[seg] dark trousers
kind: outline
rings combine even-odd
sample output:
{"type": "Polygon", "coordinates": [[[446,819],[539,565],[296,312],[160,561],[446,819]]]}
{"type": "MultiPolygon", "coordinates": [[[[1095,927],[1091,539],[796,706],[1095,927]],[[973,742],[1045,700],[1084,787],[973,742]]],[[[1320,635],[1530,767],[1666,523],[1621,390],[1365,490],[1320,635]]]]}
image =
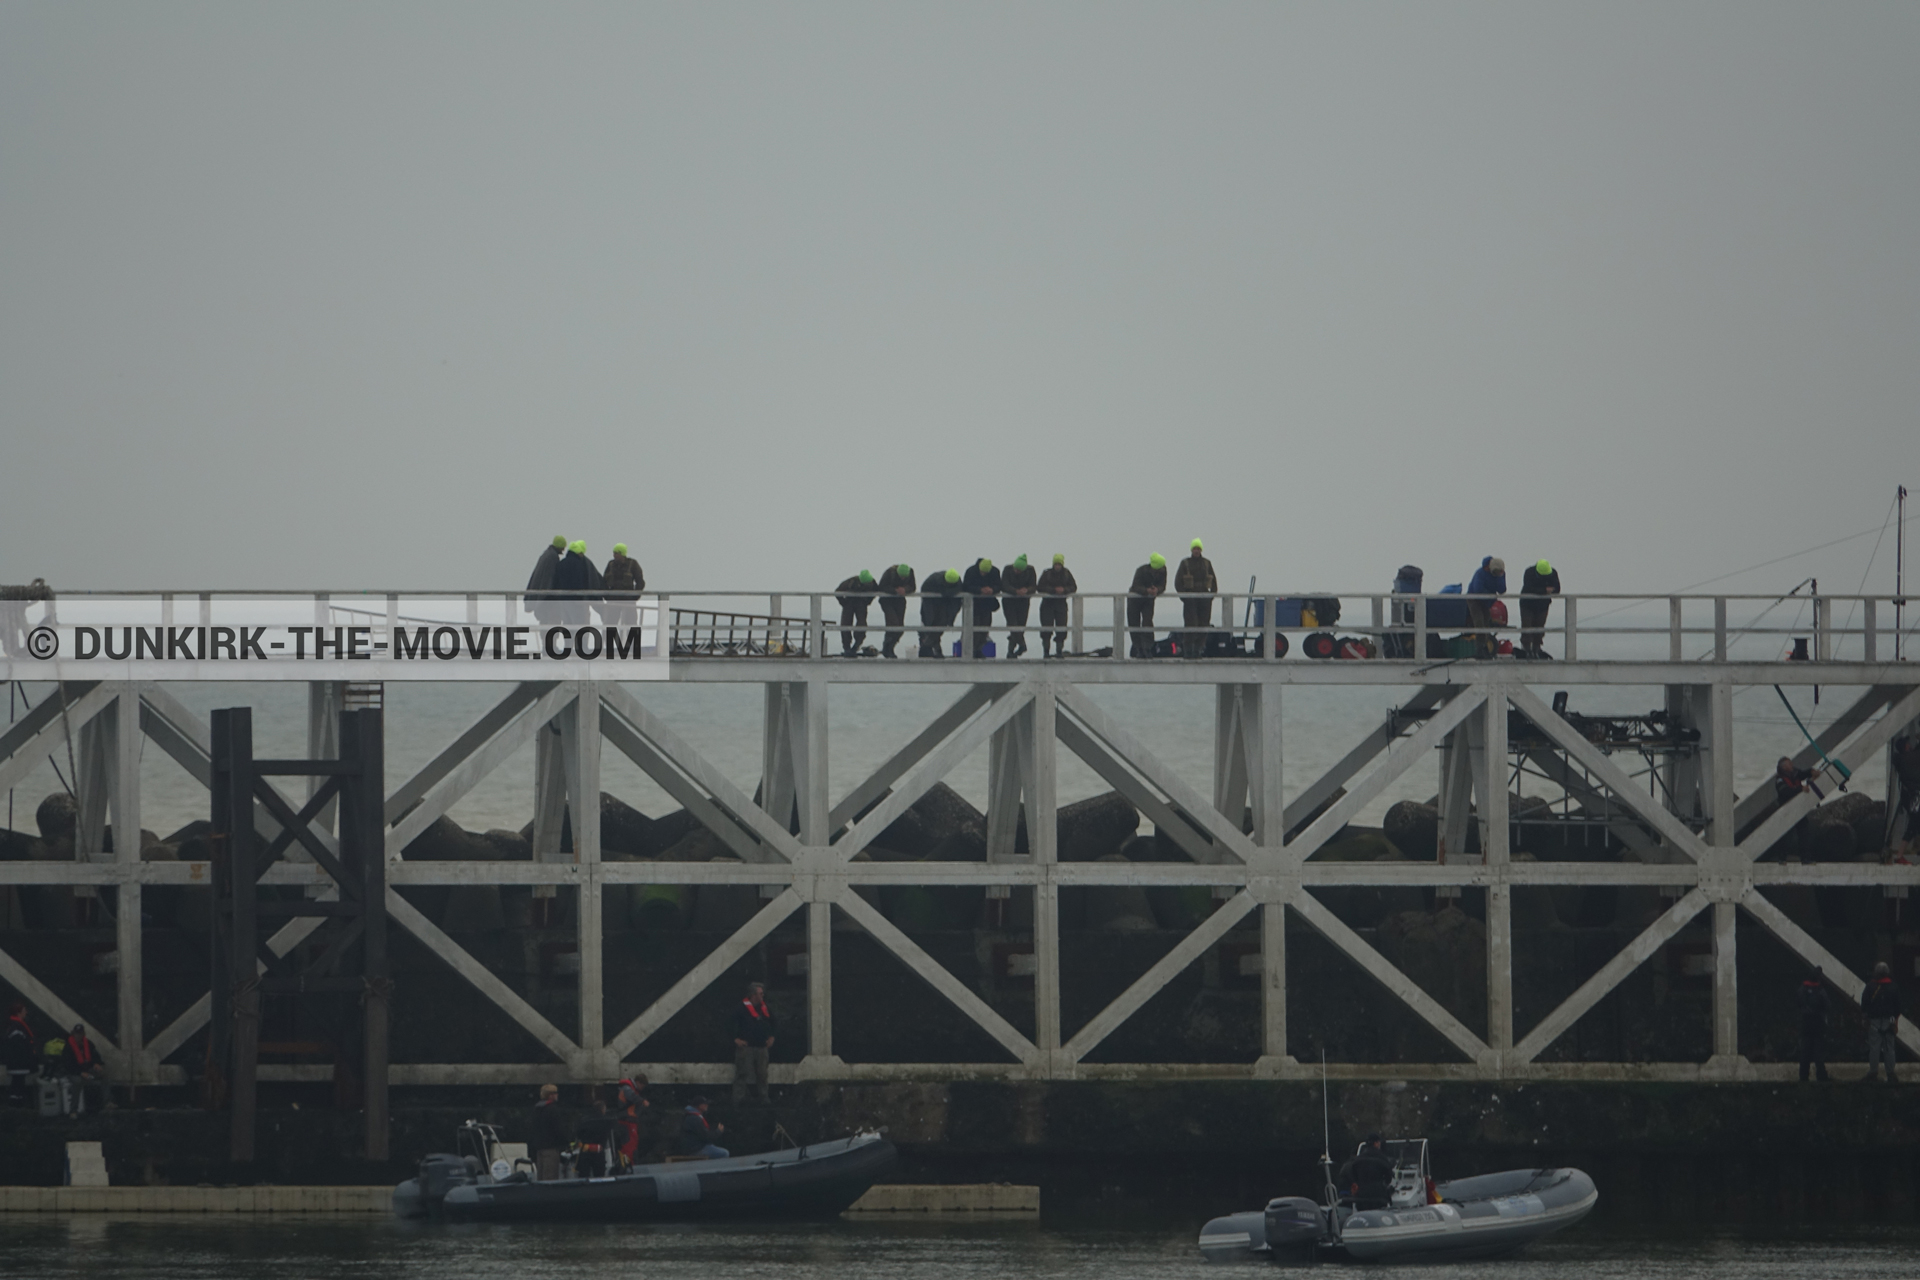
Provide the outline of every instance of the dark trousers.
{"type": "Polygon", "coordinates": [[[1043,654],[1047,653],[1050,645],[1058,649],[1063,655],[1068,619],[1068,600],[1064,597],[1048,597],[1040,599],[1039,620],[1042,631],[1043,654]]]}
{"type": "Polygon", "coordinates": [[[1007,597],[1001,602],[1008,631],[1008,657],[1015,656],[1027,649],[1024,629],[1028,623],[1031,597],[1007,597]]]}
{"type": "Polygon", "coordinates": [[[1182,633],[1180,645],[1182,657],[1197,658],[1203,656],[1207,633],[1211,625],[1212,598],[1200,599],[1182,599],[1183,623],[1188,629],[1182,633]]]}
{"type": "Polygon", "coordinates": [[[747,1100],[750,1094],[756,1100],[763,1102],[768,1100],[768,1075],[769,1049],[764,1045],[757,1047],[735,1045],[735,1074],[732,1089],[732,1100],[737,1105],[747,1100]]]}
{"type": "Polygon", "coordinates": [[[1145,626],[1146,630],[1134,630],[1130,632],[1130,657],[1149,658],[1153,656],[1153,634],[1152,628],[1156,597],[1131,597],[1127,599],[1127,623],[1130,628],[1145,626]]]}
{"type": "Polygon", "coordinates": [[[1543,652],[1545,628],[1551,604],[1546,599],[1536,600],[1522,599],[1520,603],[1520,612],[1522,624],[1522,646],[1524,651],[1536,655],[1543,652]]]}
{"type": "Polygon", "coordinates": [[[868,612],[868,605],[864,602],[857,606],[843,604],[840,618],[843,653],[854,653],[865,643],[868,612]]]}
{"type": "Polygon", "coordinates": [[[932,608],[923,607],[921,615],[922,629],[919,633],[920,642],[919,657],[941,657],[940,647],[944,627],[949,626],[958,615],[956,606],[950,613],[943,602],[934,601],[932,608]]]}
{"type": "Polygon", "coordinates": [[[1817,1079],[1823,1082],[1829,1080],[1826,1062],[1825,1026],[1814,1027],[1802,1026],[1800,1036],[1800,1060],[1799,1079],[1803,1082],[1808,1081],[1810,1068],[1817,1069],[1817,1079]]]}
{"type": "Polygon", "coordinates": [[[992,639],[989,631],[994,619],[995,607],[986,602],[976,602],[973,606],[972,620],[973,625],[972,657],[977,658],[984,657],[984,646],[992,639]]]}
{"type": "Polygon", "coordinates": [[[888,655],[894,654],[898,641],[903,633],[906,610],[906,602],[903,597],[881,598],[879,603],[883,618],[883,623],[887,630],[883,643],[883,652],[888,655]]]}

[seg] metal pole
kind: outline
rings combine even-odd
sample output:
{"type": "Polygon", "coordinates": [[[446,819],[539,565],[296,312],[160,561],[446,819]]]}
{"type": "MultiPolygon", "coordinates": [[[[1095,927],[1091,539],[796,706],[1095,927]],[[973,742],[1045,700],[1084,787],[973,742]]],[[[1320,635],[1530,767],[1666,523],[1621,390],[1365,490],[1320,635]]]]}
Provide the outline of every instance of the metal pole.
{"type": "Polygon", "coordinates": [[[1895,661],[1903,661],[1904,561],[1904,507],[1907,494],[1906,486],[1900,485],[1897,494],[1896,556],[1895,627],[1894,650],[1895,661]]]}
{"type": "Polygon", "coordinates": [[[229,780],[226,817],[231,896],[228,981],[231,987],[231,1065],[230,1160],[242,1164],[254,1160],[260,1003],[257,968],[256,881],[254,850],[251,708],[233,708],[226,713],[226,761],[229,780]]]}

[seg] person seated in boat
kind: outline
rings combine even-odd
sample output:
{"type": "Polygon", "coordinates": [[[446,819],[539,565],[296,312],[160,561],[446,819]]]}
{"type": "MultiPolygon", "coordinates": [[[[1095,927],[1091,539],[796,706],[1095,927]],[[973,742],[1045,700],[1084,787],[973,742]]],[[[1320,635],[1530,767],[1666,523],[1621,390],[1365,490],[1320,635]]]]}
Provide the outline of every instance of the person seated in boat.
{"type": "Polygon", "coordinates": [[[1385,1153],[1383,1138],[1377,1133],[1368,1136],[1360,1150],[1342,1166],[1336,1179],[1343,1199],[1357,1210],[1383,1209],[1389,1206],[1394,1172],[1393,1160],[1385,1153]]]}
{"type": "Polygon", "coordinates": [[[677,1154],[683,1157],[722,1159],[730,1156],[728,1150],[715,1144],[714,1137],[724,1131],[724,1125],[709,1121],[707,1114],[710,1104],[704,1096],[695,1096],[683,1110],[676,1148],[677,1154]]]}

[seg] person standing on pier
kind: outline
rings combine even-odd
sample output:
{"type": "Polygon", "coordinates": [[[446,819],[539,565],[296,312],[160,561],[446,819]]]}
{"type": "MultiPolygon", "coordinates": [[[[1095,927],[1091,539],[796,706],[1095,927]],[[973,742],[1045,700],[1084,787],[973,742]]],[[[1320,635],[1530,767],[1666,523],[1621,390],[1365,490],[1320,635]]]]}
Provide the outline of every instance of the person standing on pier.
{"type": "Polygon", "coordinates": [[[1817,1078],[1821,1083],[1829,1080],[1825,1044],[1830,1000],[1822,969],[1816,968],[1812,974],[1800,984],[1797,995],[1800,1023],[1800,1059],[1799,1080],[1804,1083],[1808,1081],[1810,1068],[1817,1068],[1817,1078]]]}
{"type": "Polygon", "coordinates": [[[1898,1038],[1897,1033],[1901,1007],[1900,994],[1892,982],[1888,963],[1883,961],[1875,965],[1872,979],[1865,985],[1860,1000],[1860,1006],[1867,1023],[1868,1049],[1866,1080],[1875,1081],[1880,1063],[1884,1061],[1888,1084],[1897,1084],[1896,1062],[1898,1038]]]}
{"type": "Polygon", "coordinates": [[[906,597],[914,593],[917,586],[913,568],[909,564],[902,563],[885,568],[878,581],[879,603],[886,632],[883,642],[882,653],[885,658],[897,658],[896,647],[903,633],[907,606],[906,597]]]}
{"type": "Polygon", "coordinates": [[[1194,538],[1190,545],[1190,554],[1181,564],[1175,576],[1175,590],[1182,597],[1183,619],[1186,629],[1181,635],[1180,652],[1182,657],[1196,659],[1203,656],[1208,630],[1211,625],[1212,597],[1218,590],[1215,572],[1209,560],[1204,557],[1202,539],[1194,538]]]}
{"type": "Polygon", "coordinates": [[[876,582],[870,571],[864,569],[842,581],[836,588],[836,597],[841,609],[842,656],[855,657],[865,641],[869,607],[874,597],[876,582]]]}
{"type": "MultiPolygon", "coordinates": [[[[1490,599],[1470,599],[1467,603],[1477,658],[1491,658],[1497,653],[1498,641],[1494,631],[1490,599]]],[[[1504,561],[1498,557],[1487,556],[1474,574],[1466,591],[1469,596],[1493,596],[1507,593],[1504,561]]]]}
{"type": "Polygon", "coordinates": [[[86,1093],[93,1092],[103,1107],[107,1101],[104,1066],[83,1025],[77,1022],[66,1039],[61,1061],[62,1074],[72,1078],[76,1104],[80,1112],[84,1113],[86,1093]]]}
{"type": "Polygon", "coordinates": [[[555,535],[550,544],[541,553],[527,583],[526,592],[530,610],[541,623],[558,622],[557,612],[549,602],[558,568],[569,544],[564,535],[555,535]]]}
{"type": "Polygon", "coordinates": [[[1000,606],[998,597],[1002,588],[1001,573],[990,559],[980,558],[968,569],[963,582],[964,591],[971,597],[972,618],[974,630],[971,657],[978,659],[984,656],[984,648],[990,641],[989,627],[1000,606]]]}
{"type": "Polygon", "coordinates": [[[1522,625],[1522,641],[1521,654],[1522,658],[1543,659],[1547,657],[1543,647],[1545,630],[1550,608],[1550,597],[1562,592],[1558,573],[1547,559],[1543,558],[1524,570],[1520,605],[1522,625]]]}
{"type": "Polygon", "coordinates": [[[613,556],[601,574],[608,597],[602,609],[603,616],[610,625],[631,627],[638,622],[638,598],[645,588],[644,572],[638,561],[629,556],[627,543],[616,543],[613,547],[613,556]]]}
{"type": "Polygon", "coordinates": [[[1040,622],[1042,631],[1043,657],[1063,656],[1068,618],[1068,597],[1077,593],[1077,584],[1071,572],[1066,567],[1064,554],[1055,553],[1050,568],[1039,576],[1037,587],[1040,598],[1040,622]]]}
{"type": "Polygon", "coordinates": [[[562,606],[560,621],[568,625],[587,625],[590,621],[590,609],[584,602],[594,600],[604,583],[603,576],[586,554],[587,546],[583,539],[571,543],[556,569],[553,585],[556,599],[567,602],[562,606]]]}
{"type": "Polygon", "coordinates": [[[920,632],[919,656],[923,658],[942,658],[940,646],[943,630],[957,618],[960,606],[961,576],[957,570],[950,568],[922,582],[920,615],[923,628],[920,632]]]}
{"type": "Polygon", "coordinates": [[[755,1101],[766,1105],[770,1100],[768,1090],[769,1053],[775,1039],[776,1021],[766,1002],[764,985],[755,981],[747,987],[745,996],[733,1012],[732,1027],[735,1056],[735,1074],[732,1089],[734,1106],[743,1105],[750,1093],[755,1101]]]}
{"type": "Polygon", "coordinates": [[[1148,563],[1138,567],[1134,573],[1127,602],[1127,623],[1130,628],[1146,628],[1131,631],[1129,653],[1132,658],[1153,658],[1154,634],[1152,630],[1156,598],[1166,590],[1167,577],[1165,556],[1155,553],[1150,556],[1148,563]]]}
{"type": "Polygon", "coordinates": [[[4,1059],[9,1078],[9,1101],[17,1105],[26,1102],[26,1080],[33,1070],[35,1037],[28,1018],[25,1004],[17,1002],[12,1005],[4,1034],[4,1059]]]}
{"type": "Polygon", "coordinates": [[[1029,564],[1026,554],[1021,554],[1001,574],[1004,617],[1009,630],[1007,658],[1011,659],[1019,657],[1027,651],[1024,629],[1027,625],[1031,603],[1037,589],[1037,573],[1029,564]]]}

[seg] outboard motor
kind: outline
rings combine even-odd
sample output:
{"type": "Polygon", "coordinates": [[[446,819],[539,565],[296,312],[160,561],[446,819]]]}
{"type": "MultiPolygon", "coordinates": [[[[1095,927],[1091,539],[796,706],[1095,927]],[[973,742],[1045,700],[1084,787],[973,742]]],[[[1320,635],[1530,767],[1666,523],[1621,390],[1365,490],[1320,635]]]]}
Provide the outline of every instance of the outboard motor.
{"type": "Polygon", "coordinates": [[[477,1172],[470,1157],[443,1153],[427,1155],[421,1162],[418,1177],[422,1206],[428,1213],[437,1211],[448,1191],[457,1186],[471,1185],[477,1181],[477,1172]]]}
{"type": "Polygon", "coordinates": [[[1282,1250],[1309,1251],[1321,1240],[1325,1230],[1321,1208],[1314,1200],[1303,1197],[1287,1197],[1270,1200],[1264,1211],[1264,1226],[1267,1245],[1277,1256],[1282,1250]]]}

